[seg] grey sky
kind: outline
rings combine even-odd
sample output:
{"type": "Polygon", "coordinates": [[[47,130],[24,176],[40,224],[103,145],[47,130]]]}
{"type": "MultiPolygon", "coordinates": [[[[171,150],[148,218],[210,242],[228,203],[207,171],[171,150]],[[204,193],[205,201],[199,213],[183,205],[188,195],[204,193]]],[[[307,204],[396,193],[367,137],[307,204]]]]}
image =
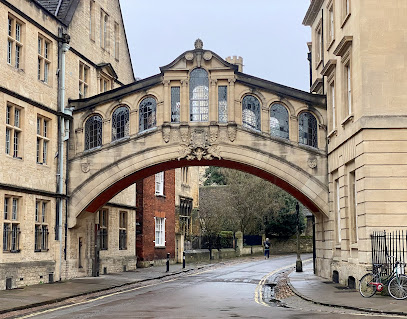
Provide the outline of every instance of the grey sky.
{"type": "Polygon", "coordinates": [[[183,52],[194,48],[194,41],[198,38],[203,39],[204,49],[211,50],[224,58],[233,55],[242,56],[244,64],[243,72],[258,77],[303,90],[309,91],[309,68],[307,58],[307,43],[310,39],[310,28],[302,25],[302,21],[310,2],[309,0],[208,0],[204,1],[188,0],[120,0],[135,76],[143,78],[159,73],[159,67],[170,63],[183,52]]]}

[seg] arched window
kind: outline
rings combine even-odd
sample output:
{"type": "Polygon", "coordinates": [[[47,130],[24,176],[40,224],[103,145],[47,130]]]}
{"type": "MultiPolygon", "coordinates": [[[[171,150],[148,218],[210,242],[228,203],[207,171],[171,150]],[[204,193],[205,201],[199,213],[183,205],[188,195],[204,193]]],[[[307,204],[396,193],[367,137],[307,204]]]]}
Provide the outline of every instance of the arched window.
{"type": "Polygon", "coordinates": [[[148,97],[144,99],[140,102],[139,109],[139,130],[140,132],[154,127],[156,126],[156,101],[153,97],[148,97]]]}
{"type": "Polygon", "coordinates": [[[299,119],[299,143],[302,144],[314,147],[316,148],[318,146],[317,139],[317,121],[314,115],[309,112],[305,112],[300,114],[299,119]]]}
{"type": "Polygon", "coordinates": [[[207,71],[201,68],[198,68],[193,70],[190,74],[190,89],[189,93],[190,99],[190,121],[204,122],[209,120],[209,90],[208,88],[209,84],[208,75],[207,71]]]}
{"type": "Polygon", "coordinates": [[[260,104],[259,100],[255,97],[251,95],[248,95],[243,98],[242,105],[242,120],[243,126],[256,130],[260,130],[260,104]]]}
{"type": "Polygon", "coordinates": [[[86,121],[85,126],[85,150],[88,150],[102,145],[102,120],[101,116],[97,115],[93,115],[86,121]]]}
{"type": "Polygon", "coordinates": [[[289,138],[289,129],[288,112],[286,108],[282,105],[280,104],[273,104],[270,110],[270,132],[272,136],[275,136],[287,139],[289,138]]]}
{"type": "Polygon", "coordinates": [[[122,138],[129,135],[129,109],[125,106],[120,106],[113,112],[112,119],[112,141],[122,138]]]}

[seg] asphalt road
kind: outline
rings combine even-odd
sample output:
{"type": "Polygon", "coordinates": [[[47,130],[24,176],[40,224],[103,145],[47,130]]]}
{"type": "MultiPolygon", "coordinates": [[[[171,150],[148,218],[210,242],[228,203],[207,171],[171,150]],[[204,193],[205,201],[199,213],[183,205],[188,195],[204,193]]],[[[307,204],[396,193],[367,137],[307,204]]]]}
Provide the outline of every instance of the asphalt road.
{"type": "Polygon", "coordinates": [[[22,318],[110,318],[250,318],[331,318],[352,318],[363,316],[370,318],[389,318],[362,314],[342,313],[328,309],[317,309],[303,305],[301,309],[290,309],[278,306],[270,301],[270,289],[267,283],[273,280],[278,272],[294,265],[295,257],[282,256],[266,260],[259,260],[229,265],[176,278],[154,281],[142,286],[119,292],[111,293],[74,304],[31,314],[22,318]]]}

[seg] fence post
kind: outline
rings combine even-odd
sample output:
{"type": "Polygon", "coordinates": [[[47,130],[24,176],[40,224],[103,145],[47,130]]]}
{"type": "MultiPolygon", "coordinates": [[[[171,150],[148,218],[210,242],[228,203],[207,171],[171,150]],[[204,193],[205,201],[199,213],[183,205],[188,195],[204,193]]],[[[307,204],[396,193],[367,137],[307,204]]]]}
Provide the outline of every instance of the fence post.
{"type": "Polygon", "coordinates": [[[185,251],[183,251],[183,270],[185,267],[186,262],[185,257],[185,251]]]}
{"type": "Polygon", "coordinates": [[[167,253],[166,269],[166,272],[169,272],[170,256],[170,253],[167,253]]]}

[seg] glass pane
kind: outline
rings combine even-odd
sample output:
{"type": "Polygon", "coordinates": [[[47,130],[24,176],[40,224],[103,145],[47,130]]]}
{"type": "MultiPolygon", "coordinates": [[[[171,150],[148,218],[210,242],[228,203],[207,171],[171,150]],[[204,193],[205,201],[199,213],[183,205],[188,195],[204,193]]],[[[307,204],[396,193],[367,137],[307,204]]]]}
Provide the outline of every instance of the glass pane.
{"type": "Polygon", "coordinates": [[[289,138],[289,125],[288,112],[286,108],[282,105],[280,104],[275,104],[271,107],[270,114],[270,132],[272,136],[275,136],[287,139],[289,138]]]}
{"type": "Polygon", "coordinates": [[[312,114],[308,112],[303,112],[305,113],[300,114],[299,121],[299,143],[302,144],[314,147],[317,147],[317,122],[316,118],[312,114]]]}
{"type": "Polygon", "coordinates": [[[143,99],[139,106],[139,130],[140,132],[154,127],[156,126],[156,102],[154,98],[150,97],[143,99]]]}
{"type": "Polygon", "coordinates": [[[118,108],[114,111],[114,112],[112,116],[112,140],[114,140],[122,138],[129,135],[129,111],[127,107],[123,106],[118,108]]]}
{"type": "Polygon", "coordinates": [[[85,125],[85,150],[86,150],[103,145],[102,144],[102,118],[99,116],[95,115],[95,116],[90,117],[87,121],[85,125]]]}
{"type": "Polygon", "coordinates": [[[171,87],[171,122],[175,122],[176,123],[180,122],[180,87],[171,87]]]}
{"type": "Polygon", "coordinates": [[[207,71],[201,68],[199,68],[192,71],[190,75],[190,121],[198,121],[200,122],[209,120],[209,88],[208,90],[209,83],[207,71]]]}
{"type": "Polygon", "coordinates": [[[248,95],[243,98],[242,105],[242,118],[243,126],[256,130],[260,130],[260,104],[259,100],[255,97],[251,95],[248,95]]]}
{"type": "Polygon", "coordinates": [[[227,123],[227,86],[219,86],[218,89],[218,110],[219,116],[218,121],[221,123],[227,123]]]}

